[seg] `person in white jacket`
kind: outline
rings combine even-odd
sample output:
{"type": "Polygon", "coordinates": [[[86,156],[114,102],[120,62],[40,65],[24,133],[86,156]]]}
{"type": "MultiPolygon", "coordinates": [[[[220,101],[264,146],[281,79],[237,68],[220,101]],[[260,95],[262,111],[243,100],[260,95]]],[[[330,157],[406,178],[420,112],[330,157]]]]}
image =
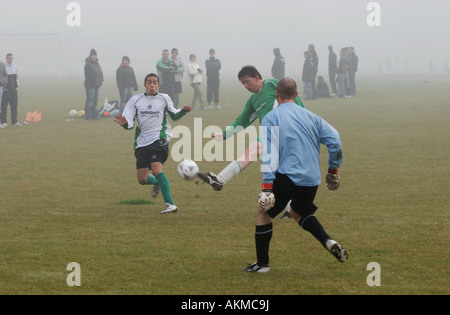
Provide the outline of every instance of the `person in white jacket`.
{"type": "Polygon", "coordinates": [[[198,100],[202,109],[206,109],[205,105],[200,88],[200,86],[202,82],[202,72],[203,72],[199,65],[196,62],[196,57],[193,53],[190,56],[190,62],[188,65],[186,70],[192,87],[194,89],[194,93],[191,107],[195,110],[196,110],[196,106],[198,100]]]}

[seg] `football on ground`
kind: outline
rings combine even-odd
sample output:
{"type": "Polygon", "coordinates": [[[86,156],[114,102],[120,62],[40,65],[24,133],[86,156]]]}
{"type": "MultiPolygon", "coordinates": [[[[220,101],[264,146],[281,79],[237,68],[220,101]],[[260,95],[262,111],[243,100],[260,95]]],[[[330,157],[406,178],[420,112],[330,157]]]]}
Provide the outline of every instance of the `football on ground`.
{"type": "Polygon", "coordinates": [[[69,111],[69,117],[73,118],[77,117],[78,113],[75,109],[73,109],[69,111]]]}

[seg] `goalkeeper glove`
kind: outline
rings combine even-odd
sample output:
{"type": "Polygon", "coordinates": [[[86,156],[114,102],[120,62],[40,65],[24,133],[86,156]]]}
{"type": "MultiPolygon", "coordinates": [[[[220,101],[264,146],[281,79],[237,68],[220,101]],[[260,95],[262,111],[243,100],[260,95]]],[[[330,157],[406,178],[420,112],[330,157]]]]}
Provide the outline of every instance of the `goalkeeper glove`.
{"type": "Polygon", "coordinates": [[[262,184],[262,192],[259,194],[257,202],[262,210],[267,211],[274,207],[275,203],[275,196],[273,192],[273,184],[269,183],[264,183],[266,184],[262,184]]]}
{"type": "Polygon", "coordinates": [[[340,185],[340,177],[338,173],[338,169],[334,169],[328,168],[328,171],[326,177],[326,181],[328,189],[334,191],[338,189],[340,185]]]}

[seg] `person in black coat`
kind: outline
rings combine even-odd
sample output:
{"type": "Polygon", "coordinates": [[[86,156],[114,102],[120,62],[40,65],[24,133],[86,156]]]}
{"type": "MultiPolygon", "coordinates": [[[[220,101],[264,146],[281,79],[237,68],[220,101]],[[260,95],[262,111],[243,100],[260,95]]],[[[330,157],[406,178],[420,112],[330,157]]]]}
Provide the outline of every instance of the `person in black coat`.
{"type": "Polygon", "coordinates": [[[304,54],[305,61],[304,62],[302,74],[302,79],[304,87],[304,92],[305,96],[303,99],[305,100],[314,98],[313,95],[314,77],[314,71],[310,53],[309,51],[305,51],[304,54]]]}
{"type": "Polygon", "coordinates": [[[219,88],[220,90],[220,76],[221,64],[220,60],[215,57],[215,50],[210,48],[209,54],[210,58],[205,61],[207,81],[207,101],[209,109],[212,109],[212,103],[214,100],[215,108],[218,109],[222,109],[219,103],[220,97],[219,88]]]}
{"type": "Polygon", "coordinates": [[[129,100],[133,95],[133,90],[134,92],[138,91],[138,86],[135,75],[134,70],[130,65],[130,61],[129,57],[125,56],[122,58],[122,62],[116,72],[116,80],[120,95],[121,100],[120,107],[120,113],[122,113],[125,106],[129,100]]]}
{"type": "Polygon", "coordinates": [[[96,49],[91,49],[90,54],[85,60],[86,63],[84,69],[85,76],[85,80],[84,84],[86,92],[85,115],[85,119],[99,119],[99,117],[96,110],[98,101],[100,87],[102,86],[104,80],[102,69],[98,61],[96,49]]]}
{"type": "Polygon", "coordinates": [[[318,76],[317,79],[317,95],[319,98],[322,97],[330,97],[329,89],[327,84],[322,76],[318,76]]]}
{"type": "Polygon", "coordinates": [[[319,58],[317,53],[313,44],[308,45],[308,49],[310,56],[313,68],[313,79],[312,90],[313,88],[312,97],[313,99],[317,98],[317,94],[315,82],[316,81],[316,77],[318,73],[319,58]]]}
{"type": "Polygon", "coordinates": [[[279,48],[275,48],[273,51],[275,57],[273,65],[271,71],[273,78],[280,80],[284,78],[285,76],[285,60],[283,56],[282,56],[279,48]]]}
{"type": "Polygon", "coordinates": [[[338,65],[337,67],[337,56],[335,52],[333,50],[333,46],[329,44],[328,48],[329,52],[329,60],[328,67],[329,75],[329,79],[332,90],[334,94],[337,94],[336,78],[338,65]]]}

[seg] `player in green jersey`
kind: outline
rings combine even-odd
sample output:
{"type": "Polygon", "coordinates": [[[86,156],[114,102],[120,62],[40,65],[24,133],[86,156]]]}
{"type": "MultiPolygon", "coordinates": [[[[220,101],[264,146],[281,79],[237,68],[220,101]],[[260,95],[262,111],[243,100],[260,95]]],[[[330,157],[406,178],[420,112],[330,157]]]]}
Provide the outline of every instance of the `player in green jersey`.
{"type": "MultiPolygon", "coordinates": [[[[240,116],[235,119],[233,123],[220,133],[213,134],[211,137],[218,141],[226,140],[241,131],[248,127],[258,118],[261,124],[266,114],[278,106],[276,95],[277,86],[279,81],[275,79],[271,79],[263,80],[261,75],[257,69],[253,66],[244,66],[238,74],[238,78],[247,90],[253,94],[248,100],[240,116]]],[[[205,182],[212,186],[214,190],[221,191],[224,185],[239,174],[261,155],[264,149],[258,138],[257,140],[250,144],[243,155],[231,163],[217,175],[211,172],[207,173],[199,173],[198,176],[205,182]]],[[[295,101],[299,106],[304,107],[302,102],[298,96],[295,101]]]]}

